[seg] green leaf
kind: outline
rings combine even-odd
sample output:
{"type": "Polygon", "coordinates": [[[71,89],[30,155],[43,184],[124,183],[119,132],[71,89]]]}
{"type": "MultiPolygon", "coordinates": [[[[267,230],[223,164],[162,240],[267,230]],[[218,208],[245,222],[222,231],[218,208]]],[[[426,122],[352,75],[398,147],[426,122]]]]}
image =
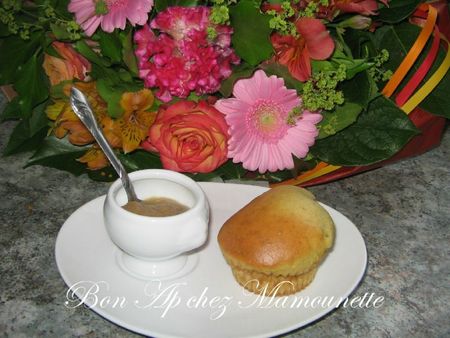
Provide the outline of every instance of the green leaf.
{"type": "Polygon", "coordinates": [[[321,160],[334,165],[354,166],[361,165],[369,165],[390,158],[405,146],[408,141],[420,132],[409,119],[407,115],[402,111],[392,102],[381,96],[371,102],[367,111],[363,112],[359,117],[357,122],[333,136],[317,141],[311,150],[312,154],[321,160]]]}
{"type": "Polygon", "coordinates": [[[87,59],[93,63],[100,66],[106,67],[110,66],[110,63],[95,52],[90,48],[84,40],[80,40],[75,43],[75,49],[82,55],[87,59]]]}
{"type": "Polygon", "coordinates": [[[187,7],[191,7],[195,6],[200,2],[197,0],[156,0],[155,3],[155,8],[157,12],[160,12],[164,10],[168,7],[175,6],[187,7]]]}
{"type": "Polygon", "coordinates": [[[219,174],[224,180],[233,179],[239,179],[243,178],[247,171],[248,170],[244,169],[240,163],[233,163],[232,160],[229,160],[226,162],[221,166],[215,170],[215,173],[219,174]]]}
{"type": "Polygon", "coordinates": [[[66,139],[59,139],[53,136],[49,136],[41,142],[41,146],[30,159],[26,165],[26,167],[33,165],[41,165],[58,169],[70,172],[73,174],[78,176],[86,171],[86,166],[75,160],[84,154],[89,147],[86,146],[82,147],[73,145],[66,139]]]}
{"type": "Polygon", "coordinates": [[[268,59],[273,52],[273,49],[269,39],[271,31],[269,24],[270,16],[261,13],[259,9],[252,0],[240,0],[238,4],[229,8],[231,23],[234,29],[234,32],[232,36],[232,43],[237,54],[245,61],[254,66],[258,64],[262,61],[268,59]]]}
{"type": "Polygon", "coordinates": [[[116,172],[112,167],[113,166],[107,166],[107,167],[97,170],[91,170],[87,169],[86,171],[88,175],[89,178],[95,181],[106,182],[110,182],[115,181],[118,177],[118,176],[116,172]]]}
{"type": "Polygon", "coordinates": [[[43,39],[43,35],[39,33],[35,33],[31,35],[29,40],[23,40],[14,35],[13,35],[1,40],[0,50],[1,48],[0,57],[0,85],[4,85],[14,83],[18,77],[17,71],[37,51],[43,39]]]}
{"type": "Polygon", "coordinates": [[[8,120],[18,119],[23,117],[21,108],[19,104],[20,97],[16,96],[12,101],[8,103],[1,114],[0,118],[0,122],[8,120]]]}
{"type": "Polygon", "coordinates": [[[0,36],[1,38],[6,37],[11,35],[11,33],[8,28],[9,27],[1,22],[0,23],[0,36]]]}
{"type": "Polygon", "coordinates": [[[353,78],[357,74],[372,67],[373,63],[369,62],[365,59],[354,59],[347,57],[344,53],[340,52],[336,52],[330,60],[337,65],[336,68],[340,65],[344,65],[346,68],[346,79],[348,80],[353,78]]]}
{"type": "Polygon", "coordinates": [[[98,79],[96,85],[99,94],[106,102],[108,106],[108,113],[111,117],[116,118],[122,116],[123,110],[120,104],[120,101],[122,93],[117,91],[113,89],[113,87],[109,82],[104,79],[98,79]]]}
{"type": "Polygon", "coordinates": [[[291,76],[291,75],[287,67],[283,65],[276,63],[265,63],[260,66],[267,74],[268,75],[275,75],[284,79],[284,84],[285,82],[286,87],[297,90],[300,93],[303,87],[303,83],[291,76]]]}
{"type": "Polygon", "coordinates": [[[343,91],[345,100],[347,102],[351,102],[359,105],[364,108],[366,107],[369,102],[373,99],[376,92],[377,92],[377,88],[371,77],[365,72],[361,72],[356,75],[352,80],[347,80],[342,83],[338,88],[343,91]]]}
{"type": "Polygon", "coordinates": [[[159,156],[153,153],[148,152],[143,150],[138,150],[128,154],[119,153],[118,156],[121,161],[125,167],[129,172],[145,169],[158,169],[162,168],[162,165],[159,156]]]}
{"type": "Polygon", "coordinates": [[[346,101],[342,106],[338,106],[332,111],[326,111],[322,112],[323,118],[319,125],[319,134],[318,139],[322,139],[335,134],[340,131],[344,129],[352,124],[356,121],[358,116],[361,112],[363,108],[361,105],[346,101]]]}
{"type": "Polygon", "coordinates": [[[122,44],[116,29],[113,33],[107,33],[100,30],[95,34],[99,38],[99,42],[102,55],[108,57],[112,62],[116,63],[120,63],[122,59],[122,44]]]}
{"type": "Polygon", "coordinates": [[[136,57],[134,51],[132,30],[131,30],[127,33],[122,31],[119,37],[123,46],[122,51],[122,57],[125,64],[127,66],[134,76],[138,76],[138,69],[136,57]]]}
{"type": "MultiPolygon", "coordinates": [[[[378,49],[384,48],[388,50],[390,56],[389,61],[385,64],[385,68],[395,71],[406,55],[416,39],[420,32],[420,27],[406,23],[402,23],[394,26],[387,26],[375,34],[378,49]]],[[[419,106],[424,109],[433,114],[445,117],[450,119],[450,110],[447,108],[450,107],[450,73],[448,72],[438,85],[425,99],[419,106]]],[[[431,48],[432,39],[430,39],[427,44],[424,50],[420,55],[418,59],[393,96],[400,91],[416,72],[431,48]]],[[[441,48],[438,53],[437,57],[422,84],[434,73],[444,60],[446,52],[441,48]]]]}
{"type": "Polygon", "coordinates": [[[65,28],[65,27],[62,26],[54,23],[50,23],[50,27],[52,32],[58,40],[66,40],[70,38],[70,35],[65,28]]]}
{"type": "Polygon", "coordinates": [[[18,78],[14,86],[20,97],[19,103],[24,117],[30,116],[33,108],[44,101],[48,98],[48,81],[42,66],[42,55],[38,60],[35,54],[33,55],[26,64],[18,67],[18,78]]]}
{"type": "Polygon", "coordinates": [[[100,95],[106,102],[108,106],[108,114],[114,118],[118,118],[122,116],[123,112],[120,102],[121,97],[124,92],[133,92],[143,89],[142,84],[131,83],[127,83],[123,82],[119,84],[113,83],[107,79],[100,78],[96,83],[97,89],[100,95]]]}
{"type": "Polygon", "coordinates": [[[10,136],[8,143],[3,151],[3,155],[7,156],[23,152],[34,150],[38,147],[47,134],[47,129],[46,127],[39,130],[33,134],[31,133],[30,122],[29,120],[21,120],[16,126],[13,130],[10,136]]]}
{"type": "Polygon", "coordinates": [[[234,85],[239,79],[248,78],[252,76],[254,69],[254,68],[249,66],[246,64],[241,64],[235,68],[233,72],[228,78],[223,81],[222,80],[221,86],[219,90],[221,94],[225,97],[227,97],[231,96],[234,85]]]}
{"type": "Polygon", "coordinates": [[[48,120],[45,112],[46,102],[37,106],[34,110],[32,116],[28,119],[24,119],[17,124],[10,137],[3,154],[8,155],[31,150],[35,150],[39,145],[41,140],[46,136],[48,127],[48,120]]]}
{"type": "Polygon", "coordinates": [[[378,19],[387,23],[397,23],[409,17],[413,13],[416,8],[418,4],[422,2],[421,0],[391,0],[388,7],[380,8],[378,12],[379,12],[378,19]]]}
{"type": "Polygon", "coordinates": [[[350,50],[354,58],[362,58],[370,56],[374,56],[374,48],[372,40],[373,38],[373,33],[366,31],[354,29],[348,29],[343,36],[346,44],[350,50]]]}

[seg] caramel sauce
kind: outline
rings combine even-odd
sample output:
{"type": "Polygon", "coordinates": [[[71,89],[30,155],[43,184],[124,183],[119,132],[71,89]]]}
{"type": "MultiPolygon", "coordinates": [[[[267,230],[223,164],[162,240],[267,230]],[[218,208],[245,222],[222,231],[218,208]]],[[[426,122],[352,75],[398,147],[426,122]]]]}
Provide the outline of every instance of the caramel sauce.
{"type": "Polygon", "coordinates": [[[183,213],[189,209],[188,207],[172,199],[163,197],[154,197],[141,201],[131,201],[123,206],[124,209],[133,213],[145,216],[158,217],[172,216],[183,213]]]}

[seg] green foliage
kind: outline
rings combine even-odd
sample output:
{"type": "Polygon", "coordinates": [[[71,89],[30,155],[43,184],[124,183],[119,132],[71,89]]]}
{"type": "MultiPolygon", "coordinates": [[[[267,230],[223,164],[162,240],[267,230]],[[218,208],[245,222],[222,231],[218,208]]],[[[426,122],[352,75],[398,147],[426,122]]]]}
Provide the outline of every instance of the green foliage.
{"type": "Polygon", "coordinates": [[[359,115],[363,109],[361,105],[347,101],[342,105],[337,107],[332,111],[326,111],[322,112],[323,117],[322,121],[318,125],[319,131],[319,135],[317,139],[322,139],[335,134],[346,128],[354,123],[359,115]]]}
{"type": "Polygon", "coordinates": [[[1,40],[0,50],[1,48],[0,57],[0,85],[5,85],[13,83],[17,80],[17,70],[21,67],[38,51],[43,39],[43,35],[39,33],[36,33],[31,35],[30,39],[26,41],[20,39],[13,35],[1,40]]]}
{"type": "Polygon", "coordinates": [[[39,148],[30,159],[27,163],[27,167],[31,165],[40,165],[67,171],[75,175],[80,175],[86,171],[86,165],[75,160],[81,157],[89,147],[81,147],[73,145],[66,139],[58,139],[53,136],[49,136],[42,141],[39,148]]]}
{"type": "Polygon", "coordinates": [[[238,4],[230,8],[230,13],[231,23],[234,29],[234,33],[232,36],[232,42],[236,52],[241,58],[251,65],[255,66],[262,61],[268,59],[273,52],[272,46],[269,40],[269,36],[271,29],[269,26],[269,16],[261,13],[260,9],[255,4],[252,0],[240,0],[238,4]]]}
{"type": "Polygon", "coordinates": [[[317,141],[311,151],[313,155],[321,160],[334,165],[352,166],[363,165],[369,165],[383,160],[389,158],[402,149],[405,144],[415,135],[420,132],[409,119],[407,115],[402,111],[391,101],[383,97],[379,97],[370,103],[368,109],[361,114],[356,122],[340,132],[332,136],[317,141]]]}
{"type": "Polygon", "coordinates": [[[96,34],[99,40],[100,49],[102,55],[110,59],[112,63],[120,63],[122,59],[122,43],[117,30],[111,33],[106,33],[100,30],[96,34]]]}
{"type": "Polygon", "coordinates": [[[413,12],[416,8],[418,4],[422,2],[421,0],[390,0],[389,3],[389,7],[379,8],[379,14],[378,19],[387,23],[397,23],[403,20],[408,18],[413,12]]]}
{"type": "MultiPolygon", "coordinates": [[[[386,26],[379,30],[375,35],[375,40],[376,46],[380,49],[385,48],[389,53],[390,57],[385,67],[391,69],[396,69],[404,58],[420,32],[420,28],[407,22],[392,26],[386,26]]],[[[450,107],[450,76],[447,75],[419,106],[433,114],[450,118],[450,110],[447,108],[450,107]]],[[[403,81],[396,93],[404,87],[404,86],[418,69],[419,65],[422,64],[423,60],[426,56],[431,46],[431,38],[425,49],[415,63],[411,70],[403,81]]],[[[423,83],[435,72],[444,59],[446,51],[441,48],[433,65],[423,83]]]]}
{"type": "MultiPolygon", "coordinates": [[[[15,127],[9,139],[8,143],[3,151],[3,155],[11,155],[17,153],[33,150],[39,147],[40,143],[47,133],[48,127],[48,120],[44,111],[46,104],[41,104],[36,107],[30,118],[22,119],[15,127]]],[[[17,106],[14,102],[18,101],[12,101],[13,106],[17,106]]],[[[20,113],[22,111],[19,107],[20,113]]]]}
{"type": "Polygon", "coordinates": [[[200,1],[198,0],[155,0],[155,4],[154,5],[157,12],[160,12],[164,10],[168,7],[174,6],[191,7],[198,5],[200,1]]]}
{"type": "Polygon", "coordinates": [[[21,98],[18,103],[21,108],[23,117],[27,117],[31,116],[33,108],[44,101],[48,98],[48,91],[47,78],[42,67],[43,56],[37,57],[34,54],[24,65],[18,67],[18,72],[17,79],[14,86],[21,98]]]}

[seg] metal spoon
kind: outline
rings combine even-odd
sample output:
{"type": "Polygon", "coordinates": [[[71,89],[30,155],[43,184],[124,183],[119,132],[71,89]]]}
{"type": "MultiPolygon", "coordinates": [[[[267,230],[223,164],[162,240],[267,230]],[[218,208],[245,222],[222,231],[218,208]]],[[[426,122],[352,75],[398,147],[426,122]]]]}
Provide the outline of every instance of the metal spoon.
{"type": "Polygon", "coordinates": [[[70,102],[73,110],[93,136],[107,157],[121,179],[129,201],[140,201],[136,194],[126,171],[119,159],[118,159],[97,123],[96,119],[90,106],[85,96],[81,91],[74,87],[71,90],[70,102]]]}

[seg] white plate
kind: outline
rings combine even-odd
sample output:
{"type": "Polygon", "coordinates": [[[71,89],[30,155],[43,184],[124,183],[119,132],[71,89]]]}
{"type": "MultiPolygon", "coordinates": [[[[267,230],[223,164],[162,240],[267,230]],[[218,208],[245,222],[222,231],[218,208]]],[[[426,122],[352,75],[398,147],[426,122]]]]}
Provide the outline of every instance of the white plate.
{"type": "Polygon", "coordinates": [[[230,269],[223,258],[215,238],[221,226],[231,215],[268,188],[244,185],[215,183],[200,183],[210,202],[211,210],[210,237],[206,245],[197,252],[198,264],[192,273],[176,280],[159,282],[149,282],[134,278],[122,271],[116,263],[117,249],[108,237],[103,224],[102,209],[104,196],[93,200],[81,207],[70,216],[62,227],[57,237],[55,251],[57,266],[68,287],[66,306],[71,307],[81,306],[82,301],[103,317],[130,330],[147,335],[161,337],[240,337],[264,337],[282,334],[303,326],[325,315],[337,306],[339,299],[345,299],[359,283],[365,271],[367,255],[363,238],[353,223],[334,209],[324,206],[331,215],[336,225],[336,239],[334,247],[320,267],[313,282],[305,289],[295,295],[273,298],[250,294],[235,282],[230,269]]]}

